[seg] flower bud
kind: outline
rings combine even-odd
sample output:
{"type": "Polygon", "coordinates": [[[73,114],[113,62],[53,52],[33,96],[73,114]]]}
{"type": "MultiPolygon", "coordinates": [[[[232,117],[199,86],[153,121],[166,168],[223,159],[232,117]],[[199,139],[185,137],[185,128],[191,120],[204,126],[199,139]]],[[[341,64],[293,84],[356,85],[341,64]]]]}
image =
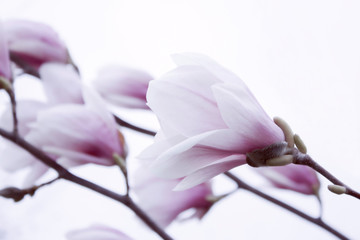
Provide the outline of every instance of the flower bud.
{"type": "Polygon", "coordinates": [[[4,22],[4,30],[6,35],[11,58],[19,67],[23,68],[25,72],[36,74],[39,67],[46,62],[61,62],[65,63],[69,61],[68,51],[64,43],[59,38],[58,34],[53,29],[46,25],[41,23],[31,21],[19,20],[10,20],[4,22]]]}
{"type": "Polygon", "coordinates": [[[147,73],[143,71],[138,70],[119,66],[109,66],[101,70],[97,78],[94,82],[94,85],[96,89],[104,99],[117,106],[122,107],[133,108],[148,109],[148,106],[146,104],[146,94],[148,87],[149,81],[153,79],[153,77],[147,73]]]}
{"type": "Polygon", "coordinates": [[[328,185],[328,190],[329,190],[334,193],[340,195],[346,193],[346,188],[344,186],[336,185],[328,185]]]}

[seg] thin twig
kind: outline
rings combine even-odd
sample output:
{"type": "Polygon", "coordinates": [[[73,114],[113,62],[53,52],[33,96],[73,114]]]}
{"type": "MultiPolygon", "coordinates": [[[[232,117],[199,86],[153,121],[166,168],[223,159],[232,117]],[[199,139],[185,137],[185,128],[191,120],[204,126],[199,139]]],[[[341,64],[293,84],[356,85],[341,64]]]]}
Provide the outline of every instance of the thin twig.
{"type": "Polygon", "coordinates": [[[33,196],[37,190],[47,185],[51,184],[59,179],[59,177],[56,178],[50,181],[44,183],[40,185],[24,189],[20,189],[15,187],[8,187],[1,190],[0,191],[0,196],[5,197],[3,198],[8,198],[12,199],[16,202],[20,201],[27,195],[33,196]]]}
{"type": "Polygon", "coordinates": [[[142,210],[137,206],[129,196],[125,195],[118,194],[82,178],[79,177],[71,173],[48,156],[43,152],[19,136],[12,133],[4,130],[0,128],[0,135],[12,142],[16,144],[31,154],[43,163],[55,170],[56,170],[60,178],[64,179],[77,184],[106,196],[123,204],[129,208],[150,228],[159,235],[162,239],[167,240],[173,239],[160,227],[142,210]]]}
{"type": "Polygon", "coordinates": [[[15,94],[13,89],[7,89],[6,92],[7,92],[10,99],[12,115],[13,125],[13,132],[16,136],[18,133],[18,121],[16,109],[16,103],[15,94]]]}
{"type": "Polygon", "coordinates": [[[135,131],[140,132],[147,135],[154,136],[156,135],[156,132],[139,127],[131,124],[123,120],[117,116],[115,115],[113,115],[117,124],[119,124],[121,126],[131,129],[135,131]]]}
{"type": "Polygon", "coordinates": [[[326,230],[336,236],[340,239],[345,240],[350,239],[345,236],[327,224],[320,218],[315,218],[310,216],[291,206],[283,202],[264,193],[252,187],[241,180],[233,174],[229,172],[226,172],[225,175],[237,184],[238,188],[247,190],[258,196],[279,206],[310,222],[311,222],[326,230]]]}
{"type": "Polygon", "coordinates": [[[358,199],[360,199],[360,193],[354,190],[346,185],[325,169],[315,161],[307,154],[303,154],[295,149],[293,150],[294,160],[293,164],[305,165],[310,167],[320,174],[326,178],[331,182],[336,185],[342,186],[346,188],[345,194],[352,196],[358,199]]]}

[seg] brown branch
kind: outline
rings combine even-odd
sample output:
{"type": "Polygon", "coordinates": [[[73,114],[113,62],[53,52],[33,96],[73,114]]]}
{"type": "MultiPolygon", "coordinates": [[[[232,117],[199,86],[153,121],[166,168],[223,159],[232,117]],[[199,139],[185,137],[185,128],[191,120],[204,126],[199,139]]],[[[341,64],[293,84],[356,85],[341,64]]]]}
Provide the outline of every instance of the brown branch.
{"type": "Polygon", "coordinates": [[[345,194],[352,196],[358,199],[360,199],[360,193],[354,190],[346,185],[329,172],[316,162],[307,154],[302,153],[300,152],[296,149],[294,149],[293,152],[294,160],[293,164],[305,165],[310,167],[333,183],[333,184],[341,186],[345,188],[345,194]]]}
{"type": "Polygon", "coordinates": [[[260,191],[252,187],[241,180],[233,174],[229,172],[226,172],[225,175],[229,178],[236,183],[239,189],[244,189],[251,192],[256,195],[266,200],[271,202],[280,207],[285,209],[306,220],[315,224],[331,233],[336,236],[340,239],[345,240],[350,239],[345,236],[327,224],[320,218],[314,218],[289,205],[260,191]]]}
{"type": "Polygon", "coordinates": [[[139,127],[131,124],[123,120],[117,116],[115,115],[113,115],[117,124],[119,125],[133,130],[147,135],[154,136],[156,135],[156,132],[139,127]]]}

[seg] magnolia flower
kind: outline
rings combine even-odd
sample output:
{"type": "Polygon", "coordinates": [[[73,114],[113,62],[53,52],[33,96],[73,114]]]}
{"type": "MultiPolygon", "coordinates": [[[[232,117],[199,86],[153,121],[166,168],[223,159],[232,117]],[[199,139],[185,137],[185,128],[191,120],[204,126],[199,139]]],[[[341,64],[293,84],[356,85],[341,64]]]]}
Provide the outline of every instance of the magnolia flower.
{"type": "Polygon", "coordinates": [[[87,228],[78,230],[74,230],[66,234],[66,236],[67,240],[132,240],[132,238],[131,238],[122,232],[116,229],[101,225],[93,225],[87,228]]]}
{"type": "Polygon", "coordinates": [[[67,104],[59,105],[43,111],[38,114],[36,122],[32,124],[30,133],[25,138],[32,143],[38,146],[44,151],[52,154],[60,158],[60,163],[67,165],[78,165],[88,163],[92,163],[109,166],[115,164],[113,157],[114,153],[125,158],[126,154],[123,137],[121,133],[117,130],[117,126],[113,117],[107,110],[100,98],[94,93],[89,92],[89,89],[85,89],[84,94],[85,105],[71,104],[67,104]]]}
{"type": "MultiPolygon", "coordinates": [[[[25,138],[28,141],[42,150],[65,167],[71,167],[91,163],[108,166],[114,165],[113,155],[116,154],[124,158],[126,157],[126,149],[123,136],[117,129],[115,121],[104,105],[99,96],[85,88],[83,95],[84,101],[84,105],[74,104],[64,104],[38,111],[35,121],[31,124],[30,129],[20,127],[20,132],[25,138]]],[[[0,163],[6,170],[13,171],[29,166],[33,169],[25,181],[26,186],[31,185],[48,170],[48,167],[35,159],[25,151],[11,144],[8,148],[1,152],[3,159],[0,163]]],[[[28,115],[29,121],[33,121],[31,114],[28,115]]],[[[20,111],[25,115],[26,111],[20,111]]],[[[20,119],[27,119],[25,117],[20,119]]]]}
{"type": "MultiPolygon", "coordinates": [[[[256,158],[265,156],[275,160],[268,165],[279,165],[279,156],[281,164],[291,163],[292,156],[287,154],[287,145],[283,131],[265,112],[242,80],[207,57],[195,54],[176,54],[173,58],[178,67],[157,80],[151,82],[147,93],[148,104],[158,117],[161,126],[161,130],[156,137],[155,143],[143,152],[139,158],[153,160],[152,169],[158,176],[166,178],[184,178],[176,187],[175,190],[182,190],[192,187],[233,168],[251,162],[252,166],[259,166],[256,158]]],[[[301,171],[300,175],[305,173],[301,171]]]]}
{"type": "Polygon", "coordinates": [[[138,70],[124,67],[120,66],[110,66],[103,69],[99,74],[96,80],[93,82],[96,89],[106,100],[115,105],[122,107],[133,108],[148,109],[148,106],[146,104],[146,94],[148,87],[149,81],[153,79],[151,75],[143,71],[138,70]]]}
{"type": "Polygon", "coordinates": [[[9,49],[10,51],[11,59],[24,69],[30,71],[36,71],[44,62],[60,62],[64,63],[69,62],[69,58],[67,49],[64,43],[59,38],[58,34],[50,27],[44,24],[30,21],[20,20],[9,20],[4,22],[4,27],[9,49]]]}
{"type": "Polygon", "coordinates": [[[11,79],[11,74],[10,61],[9,52],[6,40],[6,36],[4,33],[3,27],[1,23],[0,24],[0,78],[3,78],[8,81],[11,79]]]}
{"type": "Polygon", "coordinates": [[[139,170],[134,178],[136,182],[132,188],[132,190],[138,198],[139,204],[144,211],[161,226],[164,227],[168,226],[171,222],[177,218],[179,214],[189,209],[194,209],[194,214],[190,217],[196,217],[200,219],[206,214],[214,202],[210,200],[213,195],[210,182],[203,183],[193,188],[183,191],[171,191],[180,181],[179,179],[163,179],[152,176],[145,166],[139,170]]]}
{"type": "Polygon", "coordinates": [[[285,189],[292,190],[301,193],[309,195],[318,195],[319,190],[320,186],[320,183],[314,170],[306,166],[290,164],[291,165],[286,166],[266,168],[267,167],[260,168],[256,168],[256,171],[263,176],[272,183],[275,187],[285,189]]]}

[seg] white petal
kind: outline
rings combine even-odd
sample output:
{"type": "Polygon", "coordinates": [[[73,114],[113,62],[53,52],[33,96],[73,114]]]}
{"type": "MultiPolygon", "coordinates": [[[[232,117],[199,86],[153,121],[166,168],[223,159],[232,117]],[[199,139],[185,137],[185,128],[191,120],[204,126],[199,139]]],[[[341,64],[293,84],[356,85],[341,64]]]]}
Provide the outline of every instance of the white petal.
{"type": "Polygon", "coordinates": [[[152,81],[150,84],[147,96],[149,106],[155,113],[158,116],[159,120],[165,122],[177,131],[187,136],[191,136],[216,129],[227,128],[221,117],[215,102],[210,99],[206,98],[194,91],[169,81],[152,81]]]}
{"type": "Polygon", "coordinates": [[[189,175],[182,180],[174,189],[174,191],[182,191],[191,188],[208,180],[235,167],[242,165],[246,163],[246,156],[244,155],[233,155],[228,157],[227,157],[216,163],[209,165],[198,170],[189,175]]]}
{"type": "Polygon", "coordinates": [[[232,129],[236,131],[245,137],[253,140],[253,145],[259,148],[266,146],[276,142],[282,141],[284,138],[283,134],[279,127],[270,119],[252,95],[248,90],[232,84],[219,84],[212,87],[222,116],[227,125],[232,129]]]}
{"type": "MultiPolygon", "coordinates": [[[[206,159],[194,161],[191,165],[187,165],[188,161],[193,161],[187,157],[197,155],[197,157],[203,156],[207,156],[206,151],[202,151],[198,149],[188,152],[190,156],[187,156],[187,151],[192,148],[201,140],[212,134],[217,131],[211,131],[187,139],[172,147],[158,157],[158,159],[152,164],[151,169],[158,175],[163,177],[174,178],[179,178],[185,176],[189,169],[193,169],[194,172],[197,168],[195,167],[199,165],[203,166],[208,164],[208,161],[206,159]],[[196,151],[199,150],[199,153],[196,151]],[[182,155],[180,154],[185,153],[182,155]]],[[[211,159],[213,157],[209,156],[211,159]]],[[[214,161],[213,159],[209,161],[214,161]]]]}
{"type": "Polygon", "coordinates": [[[69,65],[57,63],[44,63],[39,69],[39,73],[41,78],[43,82],[45,93],[50,103],[56,104],[65,103],[83,103],[80,77],[73,67],[69,65]]]}
{"type": "Polygon", "coordinates": [[[173,60],[178,66],[191,65],[200,66],[207,70],[209,72],[213,74],[218,80],[218,81],[228,83],[233,83],[242,87],[247,88],[247,87],[243,81],[233,73],[222,66],[210,58],[204,55],[196,53],[181,53],[179,54],[174,54],[171,56],[173,60]]]}

